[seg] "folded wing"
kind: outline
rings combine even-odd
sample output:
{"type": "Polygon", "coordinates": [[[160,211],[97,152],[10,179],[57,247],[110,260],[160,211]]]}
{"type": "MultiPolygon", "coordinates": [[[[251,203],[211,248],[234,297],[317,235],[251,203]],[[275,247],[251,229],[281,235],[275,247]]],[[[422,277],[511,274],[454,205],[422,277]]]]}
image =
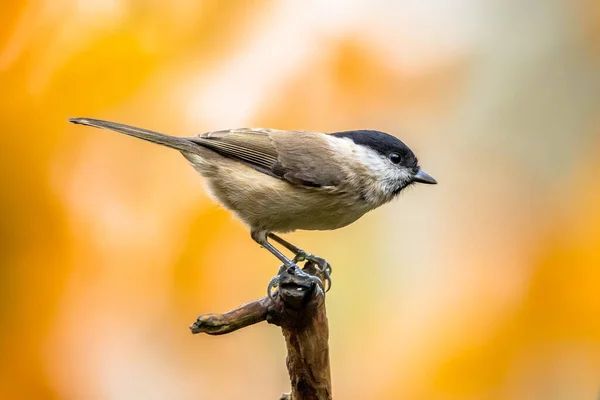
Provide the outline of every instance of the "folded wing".
{"type": "Polygon", "coordinates": [[[243,128],[221,131],[209,132],[190,139],[195,143],[213,150],[224,156],[240,160],[257,170],[296,185],[312,187],[336,186],[342,181],[341,171],[336,167],[333,154],[322,133],[303,131],[290,131],[256,128],[243,128]]]}

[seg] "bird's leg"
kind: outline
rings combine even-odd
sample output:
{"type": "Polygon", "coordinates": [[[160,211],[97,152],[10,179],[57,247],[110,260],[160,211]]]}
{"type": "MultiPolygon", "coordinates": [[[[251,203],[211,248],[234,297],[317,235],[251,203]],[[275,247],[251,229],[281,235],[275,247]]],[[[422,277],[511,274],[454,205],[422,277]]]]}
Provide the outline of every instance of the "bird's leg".
{"type": "MultiPolygon", "coordinates": [[[[288,258],[275,247],[267,241],[267,232],[263,231],[255,230],[251,230],[251,238],[259,244],[270,252],[282,262],[283,264],[279,271],[278,275],[287,268],[299,268],[293,261],[288,258]]],[[[268,287],[268,291],[269,297],[272,297],[271,289],[279,285],[279,281],[278,277],[274,277],[269,283],[268,287]]],[[[318,277],[312,276],[317,284],[325,291],[323,283],[318,277]]]]}
{"type": "Polygon", "coordinates": [[[331,279],[332,267],[326,260],[322,258],[308,253],[273,233],[269,233],[268,237],[272,239],[287,249],[291,252],[295,254],[293,261],[295,263],[305,261],[310,261],[317,265],[321,269],[328,284],[327,291],[329,291],[331,287],[331,279]]]}
{"type": "Polygon", "coordinates": [[[287,267],[293,267],[297,265],[282,253],[274,246],[268,242],[267,237],[267,232],[262,231],[258,231],[252,230],[251,233],[252,239],[270,252],[276,257],[287,267]]]}
{"type": "Polygon", "coordinates": [[[284,247],[295,255],[294,261],[299,262],[304,261],[309,254],[303,250],[299,248],[273,233],[268,233],[268,237],[272,239],[284,247]]]}
{"type": "Polygon", "coordinates": [[[273,233],[269,233],[267,236],[283,246],[291,252],[295,254],[294,262],[311,261],[316,264],[322,269],[324,273],[330,274],[332,271],[331,265],[324,259],[308,253],[273,233]]]}

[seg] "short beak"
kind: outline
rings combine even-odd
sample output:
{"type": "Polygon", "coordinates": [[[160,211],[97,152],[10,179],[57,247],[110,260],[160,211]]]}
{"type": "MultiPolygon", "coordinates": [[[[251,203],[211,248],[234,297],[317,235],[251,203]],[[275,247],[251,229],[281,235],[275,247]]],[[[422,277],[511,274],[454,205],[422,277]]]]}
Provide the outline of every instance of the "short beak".
{"type": "Polygon", "coordinates": [[[437,181],[431,176],[426,173],[422,170],[419,170],[413,177],[413,181],[416,182],[427,184],[437,184],[437,181]]]}

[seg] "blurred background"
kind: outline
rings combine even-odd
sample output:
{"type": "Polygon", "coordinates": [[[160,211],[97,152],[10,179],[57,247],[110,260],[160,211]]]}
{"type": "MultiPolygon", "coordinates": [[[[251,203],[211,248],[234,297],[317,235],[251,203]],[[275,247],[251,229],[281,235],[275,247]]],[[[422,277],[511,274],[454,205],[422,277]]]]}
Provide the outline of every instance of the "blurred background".
{"type": "Polygon", "coordinates": [[[76,116],[108,119],[182,136],[218,129],[254,126],[329,132],[362,128],[385,130],[404,140],[419,155],[423,168],[441,182],[436,186],[416,186],[346,229],[328,232],[300,232],[285,236],[294,243],[331,261],[334,284],[328,298],[333,389],[336,399],[596,399],[600,394],[600,6],[597,1],[551,0],[531,2],[513,0],[287,1],[13,0],[3,3],[0,15],[0,128],[3,148],[0,163],[0,397],[8,399],[275,399],[289,388],[283,339],[278,329],[263,323],[223,337],[192,336],[187,328],[200,313],[223,312],[263,294],[279,263],[252,241],[246,228],[205,196],[201,179],[178,153],[114,133],[67,124],[67,118],[76,116]]]}

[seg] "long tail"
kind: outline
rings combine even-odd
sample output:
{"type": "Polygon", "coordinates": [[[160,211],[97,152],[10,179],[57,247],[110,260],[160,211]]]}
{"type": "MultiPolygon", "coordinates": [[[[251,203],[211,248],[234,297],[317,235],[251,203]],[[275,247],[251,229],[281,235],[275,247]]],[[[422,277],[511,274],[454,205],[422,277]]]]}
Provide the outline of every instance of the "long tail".
{"type": "Polygon", "coordinates": [[[144,129],[118,123],[100,120],[85,118],[70,118],[69,121],[73,123],[111,130],[148,141],[184,152],[189,152],[194,153],[198,151],[198,145],[186,138],[171,136],[144,129]]]}

